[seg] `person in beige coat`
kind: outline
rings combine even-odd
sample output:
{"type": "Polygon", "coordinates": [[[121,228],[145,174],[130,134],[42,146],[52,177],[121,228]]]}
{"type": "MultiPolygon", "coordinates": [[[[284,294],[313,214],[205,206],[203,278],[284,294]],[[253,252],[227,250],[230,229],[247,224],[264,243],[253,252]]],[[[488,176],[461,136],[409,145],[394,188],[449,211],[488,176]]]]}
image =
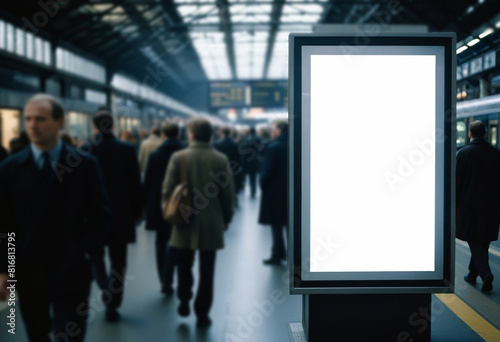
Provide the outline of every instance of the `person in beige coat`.
{"type": "Polygon", "coordinates": [[[151,134],[147,139],[143,140],[140,146],[139,153],[139,157],[138,155],[141,171],[144,175],[147,165],[148,159],[150,154],[156,150],[163,142],[160,136],[160,128],[156,126],[151,129],[151,134]]]}
{"type": "Polygon", "coordinates": [[[197,326],[204,327],[209,326],[211,322],[208,316],[213,297],[213,282],[216,250],[224,248],[224,233],[232,219],[235,194],[231,167],[239,167],[231,164],[225,155],[215,150],[210,144],[213,129],[209,121],[202,118],[194,118],[187,124],[188,131],[189,147],[173,154],[169,163],[163,185],[162,196],[163,206],[181,181],[181,154],[185,156],[188,183],[192,193],[192,214],[185,218],[187,226],[174,225],[170,241],[170,246],[177,249],[178,275],[178,297],[180,301],[178,311],[181,316],[188,316],[190,312],[189,302],[192,297],[193,276],[192,271],[195,252],[199,251],[200,279],[194,307],[197,318],[197,326]]]}

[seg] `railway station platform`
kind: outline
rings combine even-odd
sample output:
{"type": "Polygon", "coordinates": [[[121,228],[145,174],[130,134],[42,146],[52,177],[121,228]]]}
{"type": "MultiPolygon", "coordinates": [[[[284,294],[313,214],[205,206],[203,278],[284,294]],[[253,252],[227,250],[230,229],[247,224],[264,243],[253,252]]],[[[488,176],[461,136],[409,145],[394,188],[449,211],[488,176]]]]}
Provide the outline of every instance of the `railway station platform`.
{"type": "MultiPolygon", "coordinates": [[[[301,296],[290,296],[288,290],[286,266],[266,266],[261,261],[269,256],[271,245],[271,233],[269,227],[257,225],[260,196],[251,200],[248,188],[239,198],[240,207],[226,235],[226,248],[218,253],[216,262],[214,303],[210,314],[213,324],[205,329],[197,328],[194,314],[186,318],[180,317],[177,313],[178,300],[175,295],[168,297],[161,294],[156,272],[154,249],[154,232],[145,231],[143,225],[138,226],[137,243],[129,245],[128,258],[127,284],[123,304],[119,311],[123,317],[118,323],[105,322],[105,313],[97,286],[93,284],[90,300],[90,309],[86,340],[90,342],[158,342],[162,341],[183,342],[284,342],[305,340],[298,331],[290,330],[290,323],[301,322],[302,312],[301,296]]],[[[493,292],[484,295],[480,290],[481,281],[475,287],[468,284],[462,279],[466,272],[470,254],[466,244],[456,241],[456,294],[436,294],[432,296],[431,336],[433,342],[470,342],[481,341],[500,342],[500,245],[497,241],[492,244],[490,251],[490,264],[496,277],[493,292]]],[[[5,303],[0,303],[0,341],[28,342],[21,318],[17,320],[16,335],[8,334],[6,322],[7,309],[5,303]]],[[[417,325],[428,324],[424,313],[414,319],[417,325]]],[[[360,311],[359,318],[361,327],[364,315],[360,311]]]]}

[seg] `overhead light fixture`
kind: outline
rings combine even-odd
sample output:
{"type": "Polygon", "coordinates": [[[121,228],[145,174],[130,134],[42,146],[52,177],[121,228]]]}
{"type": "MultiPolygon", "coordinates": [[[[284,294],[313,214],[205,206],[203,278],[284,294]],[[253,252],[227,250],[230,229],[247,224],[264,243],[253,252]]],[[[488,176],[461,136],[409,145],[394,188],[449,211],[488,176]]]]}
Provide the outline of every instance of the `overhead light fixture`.
{"type": "Polygon", "coordinates": [[[474,6],[469,6],[466,11],[467,15],[468,14],[472,13],[475,9],[474,6]]]}
{"type": "Polygon", "coordinates": [[[494,29],[492,28],[488,28],[482,32],[479,36],[480,39],[481,37],[481,39],[489,35],[494,32],[494,29]]]}
{"type": "Polygon", "coordinates": [[[456,53],[459,54],[469,48],[467,47],[469,46],[463,45],[465,46],[462,46],[456,50],[456,53]]]}
{"type": "Polygon", "coordinates": [[[496,28],[500,28],[500,21],[498,21],[495,25],[496,28]]]}
{"type": "Polygon", "coordinates": [[[467,43],[467,46],[471,47],[477,44],[480,40],[481,39],[476,38],[472,40],[467,43]]]}

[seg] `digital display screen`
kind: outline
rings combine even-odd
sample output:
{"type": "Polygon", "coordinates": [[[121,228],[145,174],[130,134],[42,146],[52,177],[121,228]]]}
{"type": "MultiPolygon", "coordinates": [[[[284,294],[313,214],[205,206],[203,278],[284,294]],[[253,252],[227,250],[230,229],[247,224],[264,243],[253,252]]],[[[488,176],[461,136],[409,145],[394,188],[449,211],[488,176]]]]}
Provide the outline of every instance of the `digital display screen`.
{"type": "Polygon", "coordinates": [[[264,81],[262,82],[252,82],[251,85],[252,106],[256,107],[275,108],[286,108],[288,99],[287,88],[287,82],[273,81],[264,81]]]}
{"type": "Polygon", "coordinates": [[[246,83],[242,82],[214,82],[210,84],[209,92],[210,100],[210,107],[243,107],[249,105],[248,93],[249,87],[246,83]]]}
{"type": "Polygon", "coordinates": [[[449,187],[451,172],[450,136],[446,134],[446,111],[449,81],[445,80],[445,46],[433,45],[375,44],[355,47],[350,49],[343,46],[310,43],[302,45],[295,55],[299,60],[300,77],[290,81],[294,90],[294,106],[291,143],[291,189],[293,205],[290,221],[300,225],[300,233],[293,233],[292,243],[297,240],[293,262],[295,266],[300,265],[300,276],[303,286],[360,287],[402,285],[410,287],[441,280],[449,276],[450,215],[444,212],[451,208],[449,187]],[[300,178],[300,193],[296,180],[300,178]]]}

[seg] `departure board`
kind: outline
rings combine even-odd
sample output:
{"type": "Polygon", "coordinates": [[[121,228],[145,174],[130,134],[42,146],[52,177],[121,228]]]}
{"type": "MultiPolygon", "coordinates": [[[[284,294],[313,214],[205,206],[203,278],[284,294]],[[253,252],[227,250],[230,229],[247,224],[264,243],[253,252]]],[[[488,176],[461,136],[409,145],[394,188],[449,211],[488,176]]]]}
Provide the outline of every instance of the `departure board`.
{"type": "Polygon", "coordinates": [[[220,108],[237,107],[235,108],[248,107],[281,108],[286,108],[288,99],[288,85],[287,81],[241,81],[239,82],[215,82],[211,83],[209,88],[210,104],[211,108],[220,108]]]}
{"type": "Polygon", "coordinates": [[[266,81],[264,82],[252,82],[251,91],[251,102],[253,107],[287,107],[288,95],[287,82],[283,81],[266,81]]]}
{"type": "Polygon", "coordinates": [[[210,83],[210,87],[209,91],[210,95],[210,107],[241,107],[248,106],[250,103],[249,94],[248,96],[249,89],[249,85],[244,82],[214,82],[210,83]]]}

